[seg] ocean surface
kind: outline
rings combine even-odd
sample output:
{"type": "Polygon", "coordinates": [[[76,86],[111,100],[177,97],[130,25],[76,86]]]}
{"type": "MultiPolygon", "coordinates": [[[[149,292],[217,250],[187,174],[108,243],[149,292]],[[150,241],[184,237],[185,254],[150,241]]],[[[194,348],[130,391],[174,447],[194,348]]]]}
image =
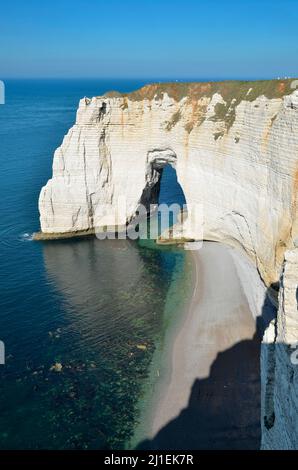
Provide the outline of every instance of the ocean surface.
{"type": "MultiPolygon", "coordinates": [[[[99,95],[109,90],[130,91],[144,85],[144,81],[52,80],[34,80],[14,81],[10,80],[6,83],[6,104],[0,106],[0,200],[1,208],[0,231],[0,340],[5,343],[6,365],[0,365],[0,449],[68,449],[125,448],[138,421],[138,413],[149,379],[150,362],[157,345],[161,344],[164,333],[172,317],[182,312],[188,286],[188,261],[184,251],[170,247],[159,248],[153,243],[140,243],[127,240],[103,241],[92,238],[42,242],[32,241],[32,232],[39,230],[38,197],[40,189],[50,177],[53,153],[74,121],[79,98],[99,95]],[[63,366],[60,372],[52,369],[57,362],[63,366]],[[175,300],[169,292],[177,294],[175,300]]],[[[183,195],[175,183],[176,173],[170,168],[164,171],[161,194],[162,202],[183,202],[183,195]]]]}

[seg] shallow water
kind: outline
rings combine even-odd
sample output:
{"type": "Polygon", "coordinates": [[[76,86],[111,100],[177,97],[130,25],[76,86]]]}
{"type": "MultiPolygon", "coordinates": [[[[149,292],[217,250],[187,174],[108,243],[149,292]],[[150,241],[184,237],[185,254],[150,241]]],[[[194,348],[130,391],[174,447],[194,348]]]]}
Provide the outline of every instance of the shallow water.
{"type": "Polygon", "coordinates": [[[181,300],[184,290],[182,279],[186,279],[187,264],[184,252],[173,248],[158,249],[153,244],[141,245],[128,241],[101,241],[91,238],[46,242],[33,242],[31,236],[39,228],[37,202],[40,189],[50,176],[53,152],[74,120],[78,101],[81,97],[101,94],[110,89],[128,91],[143,85],[141,81],[10,81],[6,83],[6,104],[0,107],[0,172],[1,210],[0,243],[0,338],[6,346],[6,365],[0,367],[0,449],[33,448],[122,448],[131,436],[138,416],[136,407],[148,381],[149,365],[156,346],[160,342],[171,313],[165,313],[165,300],[170,289],[176,284],[181,286],[181,300]],[[62,372],[50,370],[55,363],[62,363],[62,372]]]}

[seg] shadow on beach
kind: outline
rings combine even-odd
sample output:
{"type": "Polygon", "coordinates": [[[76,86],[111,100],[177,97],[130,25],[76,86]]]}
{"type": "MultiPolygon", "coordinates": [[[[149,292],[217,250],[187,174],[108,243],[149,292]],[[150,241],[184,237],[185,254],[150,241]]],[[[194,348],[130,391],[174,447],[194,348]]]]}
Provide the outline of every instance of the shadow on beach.
{"type": "Polygon", "coordinates": [[[195,380],[192,387],[187,408],[183,409],[179,415],[168,423],[150,440],[145,440],[138,445],[138,449],[154,450],[217,449],[225,450],[252,449],[260,449],[261,441],[261,382],[260,363],[261,341],[264,331],[276,314],[276,309],[272,304],[267,293],[262,312],[262,316],[256,320],[256,333],[252,339],[241,341],[227,350],[218,354],[212,365],[209,378],[195,380]]]}

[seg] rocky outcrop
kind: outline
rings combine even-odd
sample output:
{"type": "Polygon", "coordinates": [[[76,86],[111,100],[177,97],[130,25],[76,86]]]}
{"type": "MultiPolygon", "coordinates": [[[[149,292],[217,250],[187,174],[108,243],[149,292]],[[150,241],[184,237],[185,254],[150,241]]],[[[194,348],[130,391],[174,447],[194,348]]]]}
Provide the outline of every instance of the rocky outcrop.
{"type": "MultiPolygon", "coordinates": [[[[178,180],[183,189],[188,207],[199,206],[203,209],[203,217],[196,221],[188,238],[196,239],[203,239],[220,241],[243,249],[256,268],[260,279],[269,296],[272,288],[276,288],[283,267],[283,275],[279,297],[278,321],[266,331],[262,363],[265,384],[263,388],[264,448],[285,448],[297,446],[297,402],[294,390],[296,369],[288,361],[288,344],[297,334],[297,305],[293,299],[298,270],[295,258],[294,241],[298,234],[298,93],[292,80],[277,80],[256,82],[184,83],[150,85],[127,95],[113,93],[80,101],[76,122],[65,137],[61,146],[55,151],[52,177],[41,191],[39,202],[42,237],[55,237],[61,234],[91,233],[113,224],[124,227],[133,219],[140,203],[148,204],[157,200],[161,171],[167,162],[176,168],[178,180]],[[125,210],[119,210],[119,200],[125,200],[125,210]],[[291,410],[285,408],[287,399],[291,410]],[[284,436],[278,441],[281,432],[284,436]]],[[[255,304],[256,315],[261,315],[263,298],[256,299],[251,293],[251,303],[255,304]]]]}
{"type": "Polygon", "coordinates": [[[297,280],[298,276],[298,248],[286,252],[279,294],[277,319],[273,321],[265,333],[262,346],[261,367],[263,373],[262,426],[262,448],[267,449],[298,449],[298,312],[297,308],[298,296],[297,280]]]}

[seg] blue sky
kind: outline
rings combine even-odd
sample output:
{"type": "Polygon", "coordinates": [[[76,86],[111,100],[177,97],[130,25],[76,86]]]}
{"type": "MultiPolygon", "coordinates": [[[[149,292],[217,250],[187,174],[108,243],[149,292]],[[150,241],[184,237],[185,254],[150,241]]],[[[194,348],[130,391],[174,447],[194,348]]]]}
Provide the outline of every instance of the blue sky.
{"type": "Polygon", "coordinates": [[[108,78],[113,77],[126,78],[261,78],[283,76],[298,77],[298,0],[292,0],[141,0],[43,0],[2,0],[0,12],[0,78],[15,77],[81,77],[108,78]]]}

